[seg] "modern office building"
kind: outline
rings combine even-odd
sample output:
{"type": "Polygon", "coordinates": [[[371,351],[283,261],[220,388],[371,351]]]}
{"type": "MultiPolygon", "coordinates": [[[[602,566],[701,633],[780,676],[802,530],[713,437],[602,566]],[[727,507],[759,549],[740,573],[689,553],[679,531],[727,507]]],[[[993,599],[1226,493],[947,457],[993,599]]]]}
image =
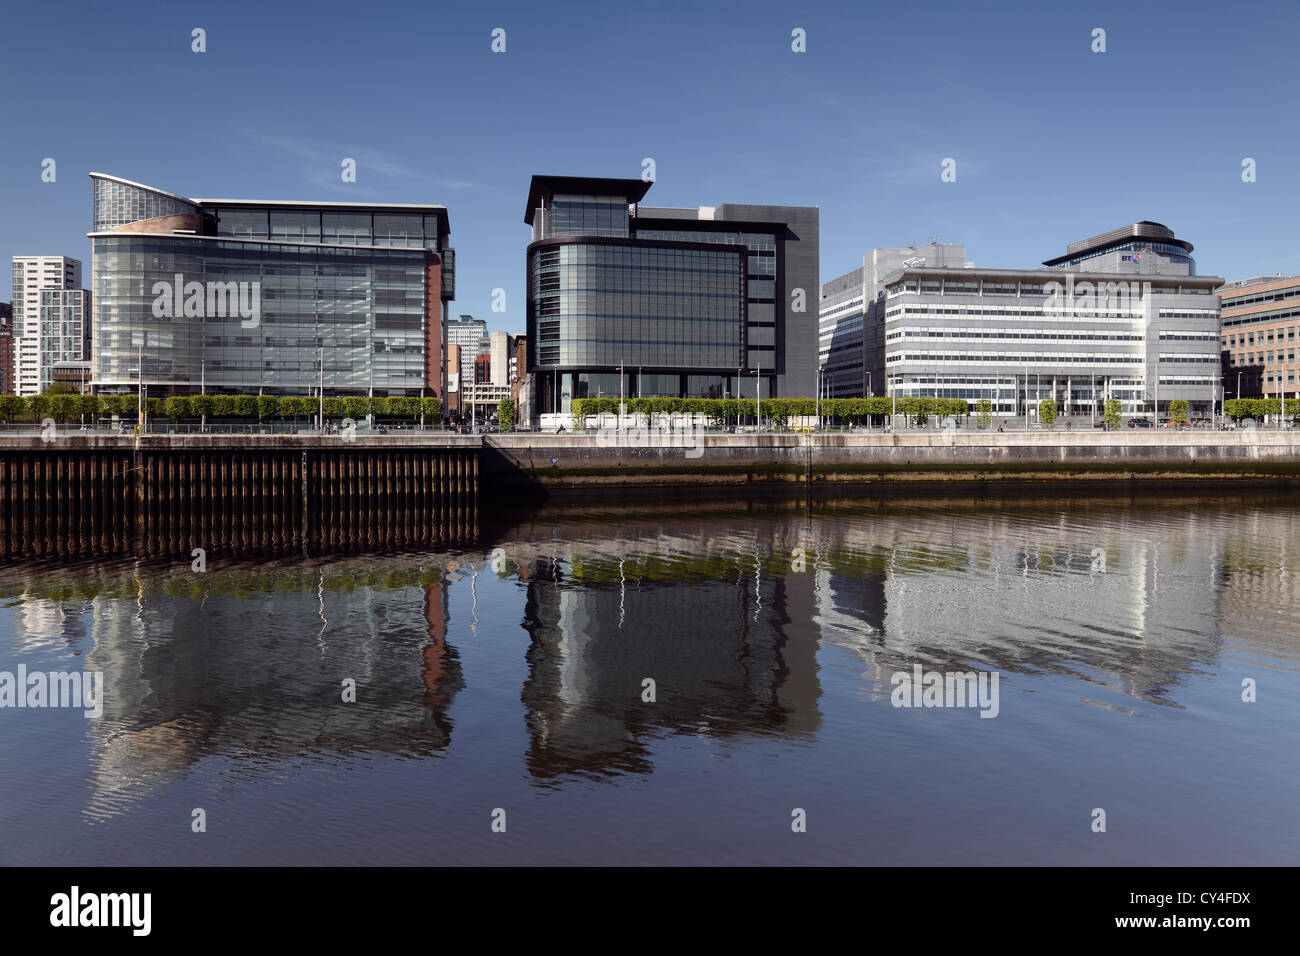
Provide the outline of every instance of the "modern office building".
{"type": "Polygon", "coordinates": [[[444,397],[446,388],[444,356],[447,306],[454,297],[454,250],[450,248],[447,209],[441,205],[375,203],[192,199],[94,172],[93,247],[95,387],[106,392],[134,390],[142,377],[155,395],[209,391],[279,394],[309,394],[323,385],[325,395],[364,394],[444,397]]]}
{"type": "Polygon", "coordinates": [[[1062,416],[1100,415],[1106,398],[1120,400],[1123,415],[1166,415],[1172,399],[1186,399],[1193,417],[1211,414],[1220,400],[1218,277],[1196,275],[1191,245],[1158,223],[1142,222],[1067,246],[1066,254],[1031,270],[957,268],[920,264],[907,265],[884,276],[885,373],[889,395],[992,400],[995,415],[1035,418],[1040,400],[1055,399],[1062,416]]]}
{"type": "Polygon", "coordinates": [[[1296,358],[1297,332],[1300,327],[1300,276],[1284,277],[1280,275],[1241,280],[1224,285],[1218,291],[1221,304],[1221,347],[1224,357],[1224,391],[1230,397],[1300,398],[1300,383],[1296,380],[1300,367],[1296,358]]]}
{"type": "Polygon", "coordinates": [[[13,330],[14,334],[13,385],[15,394],[26,396],[38,394],[51,383],[48,356],[61,353],[61,345],[85,336],[89,295],[82,287],[82,263],[78,259],[62,256],[15,256],[13,260],[13,330]],[[55,323],[48,336],[43,335],[43,320],[55,323]],[[79,327],[80,331],[74,335],[70,331],[79,327]],[[46,292],[58,294],[46,297],[46,292]]]}
{"type": "Polygon", "coordinates": [[[818,282],[818,208],[764,205],[726,205],[693,209],[640,206],[651,183],[636,179],[533,176],[523,221],[532,227],[532,242],[527,248],[527,333],[533,413],[569,412],[573,398],[608,396],[736,397],[813,396],[816,385],[816,325],[818,282]]]}
{"type": "Polygon", "coordinates": [[[965,246],[941,244],[932,241],[921,247],[875,249],[864,255],[861,267],[822,284],[820,297],[818,361],[822,376],[821,395],[828,398],[858,398],[883,393],[885,388],[884,309],[883,276],[908,265],[927,265],[948,268],[970,268],[973,264],[965,261],[965,246]]]}

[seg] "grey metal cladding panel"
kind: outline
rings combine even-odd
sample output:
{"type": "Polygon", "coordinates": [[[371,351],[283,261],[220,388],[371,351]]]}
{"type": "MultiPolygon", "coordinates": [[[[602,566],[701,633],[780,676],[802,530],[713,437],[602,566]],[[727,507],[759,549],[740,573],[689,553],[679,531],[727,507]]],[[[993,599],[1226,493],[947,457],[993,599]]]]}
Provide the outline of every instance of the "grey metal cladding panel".
{"type": "Polygon", "coordinates": [[[779,394],[788,397],[808,397],[815,394],[818,362],[819,304],[819,210],[815,207],[756,206],[743,208],[759,221],[768,218],[784,221],[795,238],[787,237],[784,243],[784,269],[782,278],[784,329],[784,374],[778,384],[779,394]],[[805,290],[805,312],[794,313],[792,290],[798,288],[805,290]]]}
{"type": "Polygon", "coordinates": [[[818,219],[818,207],[810,206],[755,205],[751,204],[725,204],[715,208],[715,218],[728,221],[785,222],[793,228],[794,222],[798,220],[816,229],[818,219]]]}
{"type": "Polygon", "coordinates": [[[823,298],[835,295],[850,289],[854,289],[860,292],[864,279],[864,268],[859,268],[827,281],[821,284],[821,291],[823,298]]]}
{"type": "Polygon", "coordinates": [[[699,221],[698,208],[692,207],[653,207],[642,204],[637,204],[637,218],[699,221]]]}

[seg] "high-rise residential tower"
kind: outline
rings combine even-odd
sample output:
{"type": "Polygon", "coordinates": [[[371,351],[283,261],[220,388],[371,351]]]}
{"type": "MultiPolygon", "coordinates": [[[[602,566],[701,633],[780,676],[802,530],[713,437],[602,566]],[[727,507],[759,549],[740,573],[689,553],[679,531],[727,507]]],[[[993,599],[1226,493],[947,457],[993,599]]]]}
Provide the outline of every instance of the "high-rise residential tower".
{"type": "Polygon", "coordinates": [[[82,263],[78,259],[62,256],[15,256],[13,260],[13,386],[15,394],[26,396],[38,394],[52,383],[52,366],[55,361],[86,359],[90,333],[90,294],[82,288],[82,263]]]}

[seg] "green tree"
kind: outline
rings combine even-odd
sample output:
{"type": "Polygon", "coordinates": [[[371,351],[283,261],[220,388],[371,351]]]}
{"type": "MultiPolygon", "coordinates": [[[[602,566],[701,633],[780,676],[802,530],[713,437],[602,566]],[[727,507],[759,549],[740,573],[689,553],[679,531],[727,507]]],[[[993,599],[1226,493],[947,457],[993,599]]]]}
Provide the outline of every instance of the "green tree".
{"type": "Polygon", "coordinates": [[[1051,399],[1044,399],[1039,402],[1039,416],[1040,420],[1047,428],[1052,429],[1057,419],[1057,403],[1051,399]]]}
{"type": "Polygon", "coordinates": [[[27,404],[22,397],[10,395],[0,396],[0,419],[7,423],[12,423],[27,413],[27,404]]]}
{"type": "Polygon", "coordinates": [[[49,396],[75,394],[79,394],[79,390],[71,383],[62,381],[53,382],[53,383],[42,391],[43,395],[49,396]]]}
{"type": "Polygon", "coordinates": [[[363,396],[350,396],[342,399],[344,416],[358,421],[364,419],[370,410],[369,400],[363,396]]]}
{"type": "Polygon", "coordinates": [[[1105,408],[1103,419],[1108,429],[1116,429],[1120,427],[1121,410],[1122,406],[1120,401],[1115,399],[1108,399],[1105,403],[1105,408]]]}
{"type": "Polygon", "coordinates": [[[279,415],[283,418],[289,418],[302,417],[311,413],[314,407],[310,404],[312,400],[302,396],[286,396],[279,399],[279,415]]]}
{"type": "Polygon", "coordinates": [[[417,397],[391,396],[386,400],[386,413],[391,416],[405,418],[418,418],[420,413],[420,404],[421,400],[417,397]]]}
{"type": "Polygon", "coordinates": [[[191,417],[193,413],[192,398],[185,396],[173,396],[165,399],[165,412],[172,421],[178,423],[191,417]]]}
{"type": "Polygon", "coordinates": [[[426,424],[432,424],[441,420],[442,408],[440,399],[436,397],[427,397],[422,400],[423,412],[426,424]]]}
{"type": "Polygon", "coordinates": [[[987,399],[979,399],[976,404],[976,414],[977,422],[980,428],[986,429],[991,426],[993,418],[993,406],[991,400],[987,399]]]}
{"type": "Polygon", "coordinates": [[[1175,399],[1170,402],[1169,408],[1171,420],[1175,425],[1175,427],[1180,427],[1187,423],[1188,418],[1189,404],[1187,400],[1183,399],[1175,399]]]}
{"type": "Polygon", "coordinates": [[[280,401],[276,396],[262,395],[256,397],[256,411],[259,421],[266,421],[277,416],[279,412],[280,405],[280,401]]]}
{"type": "Polygon", "coordinates": [[[73,391],[72,393],[62,393],[48,394],[48,414],[60,423],[68,421],[79,413],[80,404],[78,395],[73,391]]]}
{"type": "Polygon", "coordinates": [[[515,402],[511,399],[507,398],[500,401],[498,412],[498,421],[501,433],[510,433],[514,432],[516,423],[516,415],[515,402]]]}
{"type": "Polygon", "coordinates": [[[119,394],[108,394],[99,396],[101,414],[108,416],[124,416],[135,413],[135,397],[119,394]]]}

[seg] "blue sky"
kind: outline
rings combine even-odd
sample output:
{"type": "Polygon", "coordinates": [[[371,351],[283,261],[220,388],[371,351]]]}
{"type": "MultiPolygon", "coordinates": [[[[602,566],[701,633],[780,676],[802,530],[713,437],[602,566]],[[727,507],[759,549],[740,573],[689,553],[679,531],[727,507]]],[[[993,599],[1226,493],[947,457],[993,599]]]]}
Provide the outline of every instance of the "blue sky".
{"type": "Polygon", "coordinates": [[[66,254],[90,261],[90,170],[104,171],[189,196],[443,203],[448,206],[458,269],[456,312],[486,317],[491,328],[522,332],[526,191],[533,173],[639,177],[643,157],[654,158],[657,175],[646,204],[692,206],[732,202],[818,205],[821,210],[821,278],[828,279],[859,265],[864,250],[937,238],[966,245],[968,258],[985,267],[1029,267],[1064,251],[1065,243],[1142,219],[1161,221],[1195,244],[1199,272],[1233,278],[1300,271],[1296,47],[1300,10],[1293,1],[1234,6],[1202,2],[838,4],[745,3],[355,3],[173,3],[39,3],[8,6],[0,64],[0,258],[21,254],[66,254]],[[358,182],[340,182],[341,158],[358,159],[358,182]],[[207,53],[190,52],[192,28],[207,30],[207,53]],[[1242,158],[1257,160],[1257,182],[1241,182],[1242,158]],[[504,315],[489,310],[496,286],[508,290],[504,315]],[[491,30],[506,29],[506,53],[491,53],[491,30]],[[791,30],[807,31],[807,53],[791,52],[791,30]],[[45,156],[57,160],[57,182],[40,181],[45,156]],[[941,162],[956,159],[957,182],[940,181],[941,162]],[[1106,29],[1106,53],[1090,51],[1096,27],[1106,29]]]}

